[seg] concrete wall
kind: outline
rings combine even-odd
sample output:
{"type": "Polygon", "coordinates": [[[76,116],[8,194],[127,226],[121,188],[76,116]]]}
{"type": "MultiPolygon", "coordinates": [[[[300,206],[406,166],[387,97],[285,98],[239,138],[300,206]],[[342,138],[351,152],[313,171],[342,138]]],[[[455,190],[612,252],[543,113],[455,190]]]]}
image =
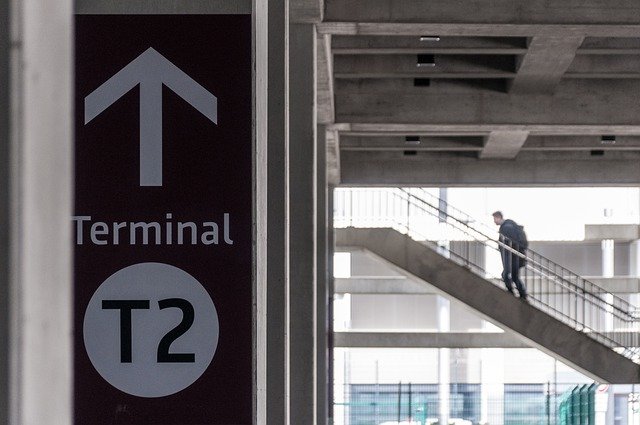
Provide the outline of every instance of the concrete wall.
{"type": "MultiPolygon", "coordinates": [[[[555,262],[576,273],[583,276],[602,276],[602,253],[600,241],[589,242],[579,241],[561,241],[555,242],[533,241],[529,243],[531,249],[555,262]]],[[[615,244],[615,259],[614,270],[616,276],[625,276],[629,275],[630,265],[630,244],[626,242],[619,242],[615,244]]]]}
{"type": "Polygon", "coordinates": [[[356,250],[351,252],[351,276],[399,276],[403,275],[399,271],[366,251],[356,250]]]}

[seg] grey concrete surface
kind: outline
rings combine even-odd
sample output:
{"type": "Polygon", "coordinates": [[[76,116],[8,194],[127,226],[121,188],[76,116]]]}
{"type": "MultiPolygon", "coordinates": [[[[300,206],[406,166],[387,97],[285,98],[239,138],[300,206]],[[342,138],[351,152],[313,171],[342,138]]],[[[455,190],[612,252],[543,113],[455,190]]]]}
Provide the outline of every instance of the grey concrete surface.
{"type": "Polygon", "coordinates": [[[10,94],[9,90],[10,84],[9,70],[10,64],[10,36],[9,1],[0,1],[0,424],[7,424],[9,417],[9,400],[10,388],[9,384],[10,362],[10,353],[9,344],[10,332],[9,319],[10,271],[9,267],[11,246],[10,241],[10,188],[9,179],[11,163],[10,158],[10,130],[9,126],[10,118],[10,94]]]}
{"type": "MultiPolygon", "coordinates": [[[[596,80],[592,81],[578,80],[563,81],[558,87],[554,96],[542,95],[510,96],[504,93],[487,91],[479,94],[450,92],[425,95],[418,90],[397,83],[393,86],[377,87],[378,83],[362,84],[358,81],[336,81],[336,123],[415,124],[429,124],[440,127],[441,131],[452,131],[477,130],[489,125],[502,126],[504,130],[530,130],[534,133],[537,125],[545,127],[562,126],[567,129],[561,134],[573,134],[568,130],[575,126],[577,131],[582,126],[587,127],[601,125],[597,134],[626,134],[621,131],[604,132],[607,127],[618,125],[628,125],[628,135],[640,135],[638,124],[640,109],[634,95],[640,88],[640,80],[596,80]]],[[[411,128],[405,125],[403,132],[411,128]]]]}
{"type": "Polygon", "coordinates": [[[495,131],[490,133],[482,150],[479,154],[479,158],[494,158],[511,159],[515,158],[526,141],[529,135],[529,131],[495,131]]]}
{"type": "Polygon", "coordinates": [[[268,184],[267,203],[267,295],[267,368],[266,372],[267,392],[266,423],[289,424],[288,375],[289,371],[288,354],[287,308],[289,276],[288,270],[289,260],[288,218],[289,180],[287,170],[289,163],[288,92],[289,68],[288,64],[289,46],[287,6],[287,0],[268,1],[268,87],[268,114],[267,137],[268,145],[267,156],[268,160],[267,179],[268,184]]]}
{"type": "Polygon", "coordinates": [[[587,224],[585,227],[585,241],[599,241],[607,239],[611,239],[617,241],[631,241],[640,239],[640,226],[635,224],[607,224],[597,225],[587,224]]]}
{"type": "Polygon", "coordinates": [[[324,0],[290,0],[289,4],[290,12],[290,22],[295,23],[317,23],[323,20],[324,12],[324,0]]]}
{"type": "Polygon", "coordinates": [[[350,332],[336,332],[335,337],[335,347],[360,348],[455,348],[459,349],[478,348],[529,348],[529,345],[520,339],[508,333],[483,333],[461,332],[359,332],[348,331],[350,332]]]}
{"type": "Polygon", "coordinates": [[[290,91],[289,96],[289,176],[290,180],[289,217],[289,265],[290,281],[288,289],[289,295],[289,319],[290,375],[289,379],[290,395],[290,423],[315,425],[317,420],[317,371],[316,366],[317,312],[316,287],[317,233],[316,192],[317,188],[316,135],[316,32],[313,24],[291,24],[289,29],[290,45],[290,66],[292,71],[289,76],[290,91]]]}
{"type": "MultiPolygon", "coordinates": [[[[407,23],[387,22],[359,22],[331,21],[325,16],[325,21],[317,25],[320,34],[377,36],[418,36],[422,34],[436,34],[441,36],[514,37],[550,36],[565,37],[640,37],[640,27],[637,23],[619,24],[606,23],[602,24],[593,23],[575,24],[531,23],[527,20],[523,23],[505,23],[501,22],[489,23],[434,23],[412,22],[407,23]]],[[[547,20],[553,21],[552,17],[547,20]]]]}
{"type": "Polygon", "coordinates": [[[577,51],[584,39],[583,37],[548,37],[536,36],[529,41],[527,53],[518,59],[519,64],[516,77],[509,86],[509,90],[513,93],[553,93],[564,75],[573,62],[577,51]]]}
{"type": "Polygon", "coordinates": [[[601,382],[618,383],[640,382],[640,366],[610,349],[528,304],[524,304],[497,286],[485,280],[463,267],[441,256],[429,248],[391,229],[361,229],[349,228],[336,231],[336,240],[339,245],[358,246],[364,247],[434,286],[439,290],[463,303],[485,319],[506,330],[517,334],[526,342],[559,359],[585,374],[601,382]]]}
{"type": "Polygon", "coordinates": [[[590,156],[588,151],[579,156],[555,155],[526,156],[523,151],[515,160],[488,159],[479,161],[476,157],[421,155],[407,156],[400,152],[362,152],[342,151],[341,156],[341,180],[343,185],[350,186],[429,186],[472,187],[500,186],[504,187],[525,186],[632,186],[640,184],[640,163],[637,157],[632,156],[624,157],[607,154],[603,156],[590,156]]]}
{"type": "Polygon", "coordinates": [[[235,1],[221,0],[141,0],[133,2],[126,0],[77,0],[75,3],[75,13],[84,14],[248,14],[252,12],[252,0],[239,0],[235,1]]]}
{"type": "Polygon", "coordinates": [[[359,294],[433,294],[437,293],[426,285],[415,282],[403,276],[381,276],[369,277],[360,276],[348,278],[336,278],[335,283],[335,293],[340,294],[348,293],[359,294]]]}
{"type": "Polygon", "coordinates": [[[316,269],[317,294],[316,299],[317,319],[316,323],[317,345],[317,399],[317,425],[327,425],[332,400],[328,396],[328,384],[331,380],[328,374],[329,358],[328,335],[333,323],[329,320],[329,305],[332,301],[332,294],[329,290],[329,281],[330,277],[328,257],[333,254],[328,244],[328,234],[329,222],[333,219],[332,215],[333,211],[328,208],[328,195],[326,153],[326,132],[323,125],[319,124],[317,130],[316,159],[317,168],[316,193],[316,212],[317,216],[316,227],[317,254],[316,269]]]}
{"type": "Polygon", "coordinates": [[[331,53],[331,35],[322,35],[317,37],[317,93],[318,123],[321,124],[333,123],[335,120],[335,115],[333,73],[333,57],[331,53]]]}
{"type": "MultiPolygon", "coordinates": [[[[11,129],[9,181],[2,181],[3,191],[10,185],[11,197],[10,240],[8,254],[11,260],[9,273],[11,338],[9,423],[17,425],[71,424],[73,420],[72,385],[73,350],[72,345],[72,264],[71,221],[73,198],[73,16],[72,1],[43,2],[28,0],[11,2],[11,68],[10,99],[11,129]]],[[[6,92],[8,86],[2,85],[0,91],[6,92]]]]}
{"type": "Polygon", "coordinates": [[[438,0],[426,2],[418,0],[406,0],[399,4],[393,0],[375,0],[367,2],[367,7],[359,7],[358,0],[326,0],[325,20],[341,22],[435,22],[455,24],[497,23],[512,24],[560,24],[567,25],[592,24],[634,24],[640,21],[640,6],[632,0],[615,0],[607,2],[595,0],[568,0],[550,3],[544,0],[500,0],[496,1],[480,0],[438,0]]]}
{"type": "MultiPolygon", "coordinates": [[[[268,401],[275,410],[281,405],[273,401],[273,395],[269,396],[267,385],[267,351],[269,347],[267,343],[267,330],[270,326],[268,319],[267,300],[268,272],[268,255],[269,251],[268,238],[268,205],[269,182],[268,177],[269,121],[268,98],[269,100],[268,61],[269,44],[278,32],[283,30],[269,21],[269,5],[265,2],[254,2],[255,11],[252,18],[253,34],[253,55],[254,75],[253,120],[252,135],[254,148],[253,165],[253,198],[255,205],[253,216],[253,232],[255,241],[253,255],[253,322],[254,336],[252,348],[254,371],[253,410],[256,424],[263,424],[267,422],[268,401]]],[[[279,7],[284,9],[284,5],[278,2],[272,2],[271,7],[279,7]]]]}

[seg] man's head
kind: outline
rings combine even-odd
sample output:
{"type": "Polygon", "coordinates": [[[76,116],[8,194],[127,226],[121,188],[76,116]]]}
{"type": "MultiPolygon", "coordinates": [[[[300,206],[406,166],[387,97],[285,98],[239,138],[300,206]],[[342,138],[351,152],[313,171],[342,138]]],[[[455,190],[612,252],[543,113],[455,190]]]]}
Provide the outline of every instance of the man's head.
{"type": "Polygon", "coordinates": [[[497,225],[501,225],[504,221],[503,215],[501,211],[497,211],[492,214],[494,222],[497,225]]]}

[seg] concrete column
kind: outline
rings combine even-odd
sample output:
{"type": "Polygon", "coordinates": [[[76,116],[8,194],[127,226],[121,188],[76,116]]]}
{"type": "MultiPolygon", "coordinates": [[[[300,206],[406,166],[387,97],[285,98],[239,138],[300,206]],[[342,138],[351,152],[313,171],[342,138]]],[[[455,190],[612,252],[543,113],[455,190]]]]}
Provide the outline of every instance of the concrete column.
{"type": "Polygon", "coordinates": [[[267,424],[290,425],[289,412],[288,302],[289,268],[289,172],[289,119],[288,115],[289,65],[288,59],[289,53],[288,0],[274,0],[268,2],[268,122],[267,219],[267,326],[267,424]]]}
{"type": "Polygon", "coordinates": [[[327,263],[328,307],[327,316],[328,330],[327,351],[328,355],[327,362],[327,374],[328,378],[327,385],[328,395],[327,393],[328,405],[328,425],[334,424],[334,410],[333,406],[334,398],[334,373],[336,369],[334,363],[334,333],[333,329],[334,319],[334,295],[335,291],[334,272],[334,264],[335,246],[333,220],[334,218],[334,193],[335,187],[329,184],[327,191],[327,209],[328,213],[327,228],[327,245],[328,249],[327,256],[327,263]]]}
{"type": "MultiPolygon", "coordinates": [[[[6,158],[6,112],[1,113],[4,125],[0,125],[3,136],[2,174],[7,175],[6,164],[10,164],[9,179],[2,178],[3,214],[2,227],[10,222],[10,235],[2,235],[2,287],[9,281],[10,347],[9,423],[19,425],[72,424],[72,260],[71,227],[73,180],[72,88],[73,84],[73,12],[71,0],[48,2],[32,0],[15,0],[11,2],[10,23],[12,29],[10,117],[10,157],[6,158]],[[5,205],[8,189],[10,193],[11,216],[7,222],[5,205]]],[[[6,93],[6,75],[4,71],[0,91],[6,93]]],[[[6,65],[6,49],[2,58],[6,65]]],[[[6,98],[1,103],[7,105],[6,98]]]]}
{"type": "Polygon", "coordinates": [[[317,418],[316,410],[317,390],[316,359],[317,347],[316,252],[316,187],[317,183],[316,154],[316,98],[315,94],[316,50],[316,33],[314,24],[290,24],[290,68],[296,71],[290,73],[289,117],[290,133],[289,157],[290,199],[289,209],[290,227],[290,282],[289,286],[290,378],[290,424],[296,424],[315,425],[317,418]]]}
{"type": "Polygon", "coordinates": [[[10,160],[9,156],[10,132],[9,125],[10,119],[9,94],[10,34],[9,1],[0,1],[0,424],[8,424],[9,392],[9,285],[10,272],[9,267],[9,253],[10,249],[9,228],[10,207],[9,178],[10,160]]]}
{"type": "Polygon", "coordinates": [[[602,240],[601,246],[602,250],[602,277],[613,277],[614,275],[615,254],[614,247],[614,240],[608,239],[606,240],[602,240]]]}
{"type": "Polygon", "coordinates": [[[635,240],[630,243],[629,250],[630,257],[629,262],[629,276],[640,277],[640,240],[635,240]]]}
{"type": "MultiPolygon", "coordinates": [[[[438,377],[440,406],[439,417],[439,423],[444,424],[448,424],[450,407],[450,349],[446,348],[440,348],[438,354],[438,362],[439,368],[438,377]]],[[[442,296],[437,296],[438,322],[438,332],[450,332],[450,301],[442,296]]]]}
{"type": "Polygon", "coordinates": [[[481,421],[493,425],[502,425],[504,421],[504,370],[505,350],[501,348],[486,348],[481,350],[482,354],[481,365],[481,421]]]}
{"type": "Polygon", "coordinates": [[[327,425],[327,419],[329,415],[328,382],[330,382],[328,371],[328,335],[330,327],[328,312],[330,303],[328,257],[330,250],[328,243],[328,223],[330,219],[330,212],[328,208],[328,190],[326,176],[326,131],[324,126],[318,124],[317,131],[317,150],[316,154],[317,174],[317,198],[316,203],[317,209],[317,296],[317,425],[327,425]]]}

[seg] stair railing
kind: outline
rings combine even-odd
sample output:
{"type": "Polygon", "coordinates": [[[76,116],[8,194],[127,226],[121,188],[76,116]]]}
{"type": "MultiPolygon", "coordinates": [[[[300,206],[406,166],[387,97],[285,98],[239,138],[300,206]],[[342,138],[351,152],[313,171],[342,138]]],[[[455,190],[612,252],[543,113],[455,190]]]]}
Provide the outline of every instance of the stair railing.
{"type": "Polygon", "coordinates": [[[579,331],[635,361],[640,362],[640,325],[636,308],[626,301],[532,250],[522,254],[496,238],[497,230],[483,224],[422,189],[338,189],[336,193],[335,206],[336,210],[335,227],[355,226],[360,227],[391,227],[419,241],[498,286],[505,287],[500,277],[492,275],[485,268],[487,255],[496,255],[502,249],[526,261],[526,266],[521,269],[521,278],[527,287],[528,299],[532,305],[579,331]]]}

